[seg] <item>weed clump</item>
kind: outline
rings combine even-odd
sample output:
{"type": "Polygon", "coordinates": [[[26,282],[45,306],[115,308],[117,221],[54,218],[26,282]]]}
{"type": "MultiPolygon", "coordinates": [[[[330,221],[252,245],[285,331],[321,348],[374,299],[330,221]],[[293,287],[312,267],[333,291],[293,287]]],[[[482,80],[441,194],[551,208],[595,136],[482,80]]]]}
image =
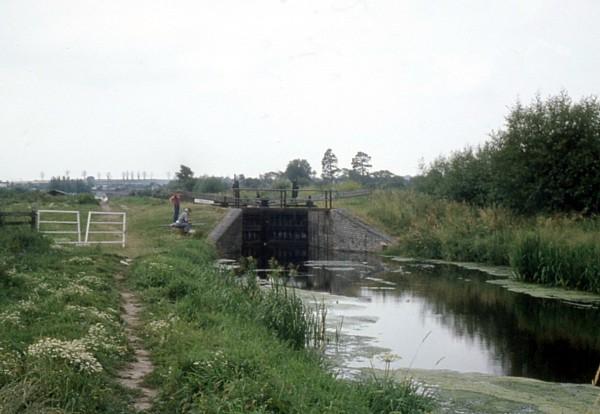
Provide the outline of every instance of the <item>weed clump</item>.
{"type": "Polygon", "coordinates": [[[551,285],[600,293],[600,244],[591,243],[586,240],[582,240],[554,237],[546,237],[538,232],[529,232],[521,235],[516,241],[511,256],[511,265],[515,268],[517,276],[524,281],[551,285]]]}
{"type": "Polygon", "coordinates": [[[10,254],[15,255],[34,254],[38,255],[48,253],[51,245],[51,241],[39,233],[28,228],[18,227],[9,228],[3,227],[0,233],[0,253],[10,254]]]}

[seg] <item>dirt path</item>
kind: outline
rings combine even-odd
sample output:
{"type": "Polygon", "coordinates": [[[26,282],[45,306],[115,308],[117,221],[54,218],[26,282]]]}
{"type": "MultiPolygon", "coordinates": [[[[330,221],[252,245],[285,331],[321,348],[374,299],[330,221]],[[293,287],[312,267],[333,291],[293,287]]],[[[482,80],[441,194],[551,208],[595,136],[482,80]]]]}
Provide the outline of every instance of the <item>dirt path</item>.
{"type": "MultiPolygon", "coordinates": [[[[138,411],[143,411],[147,410],[152,406],[152,402],[157,394],[156,390],[151,389],[143,384],[144,378],[155,370],[148,351],[144,349],[143,344],[137,333],[140,326],[139,314],[142,309],[135,295],[125,287],[123,274],[118,273],[115,277],[116,282],[121,298],[121,317],[125,323],[125,331],[128,342],[133,349],[135,360],[119,371],[117,375],[121,384],[130,389],[137,391],[138,395],[134,401],[134,408],[138,411]]],[[[110,211],[110,207],[107,201],[100,204],[102,211],[110,211]]],[[[131,260],[127,259],[122,262],[124,266],[129,266],[131,260]]]]}
{"type": "Polygon", "coordinates": [[[150,374],[155,369],[149,357],[149,352],[143,348],[142,342],[137,333],[140,324],[139,315],[141,307],[134,294],[125,288],[123,283],[124,277],[120,274],[115,277],[120,291],[122,312],[121,316],[125,322],[125,331],[129,343],[134,350],[135,360],[118,373],[119,381],[122,385],[133,390],[139,391],[139,395],[135,399],[134,406],[136,410],[143,411],[150,408],[156,395],[156,391],[144,385],[143,381],[146,375],[150,374]]]}

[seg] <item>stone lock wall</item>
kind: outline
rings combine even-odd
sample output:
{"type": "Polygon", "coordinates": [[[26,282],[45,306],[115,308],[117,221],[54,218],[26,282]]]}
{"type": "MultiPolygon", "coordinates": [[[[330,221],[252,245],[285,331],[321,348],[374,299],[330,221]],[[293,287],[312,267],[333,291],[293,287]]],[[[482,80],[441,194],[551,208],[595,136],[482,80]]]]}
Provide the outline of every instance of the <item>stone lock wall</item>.
{"type": "MultiPolygon", "coordinates": [[[[393,238],[374,228],[350,213],[343,209],[308,209],[308,238],[309,250],[315,252],[334,251],[357,252],[381,252],[388,246],[394,243],[393,238]]],[[[236,259],[240,257],[242,249],[243,213],[242,209],[230,209],[228,213],[209,235],[209,239],[213,242],[221,256],[236,259]]]]}
{"type": "Polygon", "coordinates": [[[350,213],[343,209],[334,209],[327,211],[328,210],[317,211],[313,213],[313,220],[319,224],[311,227],[317,231],[311,239],[318,239],[323,247],[335,251],[358,252],[381,252],[388,246],[394,243],[393,238],[374,228],[350,213]]]}
{"type": "Polygon", "coordinates": [[[217,225],[209,235],[208,238],[215,246],[220,256],[224,258],[238,259],[241,255],[242,247],[242,210],[238,208],[231,208],[222,220],[217,225]]]}

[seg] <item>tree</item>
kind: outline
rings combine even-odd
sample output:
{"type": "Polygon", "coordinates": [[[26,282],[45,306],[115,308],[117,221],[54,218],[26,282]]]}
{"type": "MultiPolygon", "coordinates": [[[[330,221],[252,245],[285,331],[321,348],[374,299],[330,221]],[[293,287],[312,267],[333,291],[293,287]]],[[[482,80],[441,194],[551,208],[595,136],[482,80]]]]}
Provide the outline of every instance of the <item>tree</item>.
{"type": "Polygon", "coordinates": [[[468,148],[454,153],[447,157],[440,157],[427,168],[414,184],[417,189],[446,198],[481,205],[499,204],[523,213],[536,213],[541,211],[562,212],[577,212],[592,214],[600,212],[600,103],[592,96],[574,104],[565,92],[543,101],[539,96],[527,107],[518,102],[507,116],[505,129],[491,134],[491,141],[476,149],[468,148]]]}
{"type": "Polygon", "coordinates": [[[52,177],[49,184],[49,189],[54,190],[59,190],[68,193],[77,193],[90,192],[91,188],[90,184],[84,180],[80,179],[76,179],[72,180],[66,177],[52,177]]]}
{"type": "Polygon", "coordinates": [[[352,159],[351,164],[353,171],[357,173],[359,176],[364,177],[369,175],[369,168],[373,167],[370,163],[372,158],[367,154],[363,152],[359,151],[352,159]]]}
{"type": "Polygon", "coordinates": [[[322,166],[322,173],[321,175],[323,179],[329,182],[333,182],[340,171],[337,164],[338,160],[337,156],[333,153],[332,149],[327,149],[323,157],[321,162],[322,166]]]}
{"type": "Polygon", "coordinates": [[[287,167],[284,174],[288,179],[292,181],[297,180],[299,185],[306,185],[310,183],[314,174],[315,174],[307,160],[303,159],[294,159],[288,163],[287,167]]]}
{"type": "Polygon", "coordinates": [[[211,176],[203,176],[195,179],[195,183],[193,189],[195,192],[204,193],[219,193],[224,192],[228,190],[230,186],[224,178],[211,176]]]}
{"type": "Polygon", "coordinates": [[[368,187],[377,188],[404,188],[406,185],[404,178],[396,175],[388,170],[379,170],[381,171],[376,171],[370,174],[369,178],[366,184],[368,187]]]}
{"type": "Polygon", "coordinates": [[[180,171],[176,173],[176,178],[180,186],[184,189],[188,191],[192,191],[194,187],[193,171],[187,166],[183,165],[180,165],[180,171]]]}
{"type": "Polygon", "coordinates": [[[541,210],[558,211],[576,211],[591,213],[600,211],[600,105],[596,97],[585,98],[575,103],[563,92],[544,101],[539,96],[527,107],[517,103],[507,118],[505,131],[501,131],[495,138],[494,143],[496,150],[492,160],[496,181],[497,192],[502,201],[511,208],[527,212],[536,212],[541,210]]]}

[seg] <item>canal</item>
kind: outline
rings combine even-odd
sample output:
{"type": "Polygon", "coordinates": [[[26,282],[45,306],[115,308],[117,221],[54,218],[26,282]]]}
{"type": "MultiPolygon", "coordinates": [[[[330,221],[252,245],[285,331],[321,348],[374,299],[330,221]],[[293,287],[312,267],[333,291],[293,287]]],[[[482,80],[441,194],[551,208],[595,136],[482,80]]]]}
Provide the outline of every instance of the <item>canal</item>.
{"type": "Polygon", "coordinates": [[[348,374],[365,367],[383,368],[387,362],[394,368],[434,369],[525,377],[558,382],[590,383],[600,363],[600,310],[592,305],[567,302],[555,299],[536,298],[526,294],[513,292],[490,281],[500,278],[485,272],[448,265],[389,258],[353,256],[334,260],[306,262],[307,271],[290,280],[306,301],[324,303],[328,308],[328,329],[332,338],[325,350],[342,372],[348,374]]]}

